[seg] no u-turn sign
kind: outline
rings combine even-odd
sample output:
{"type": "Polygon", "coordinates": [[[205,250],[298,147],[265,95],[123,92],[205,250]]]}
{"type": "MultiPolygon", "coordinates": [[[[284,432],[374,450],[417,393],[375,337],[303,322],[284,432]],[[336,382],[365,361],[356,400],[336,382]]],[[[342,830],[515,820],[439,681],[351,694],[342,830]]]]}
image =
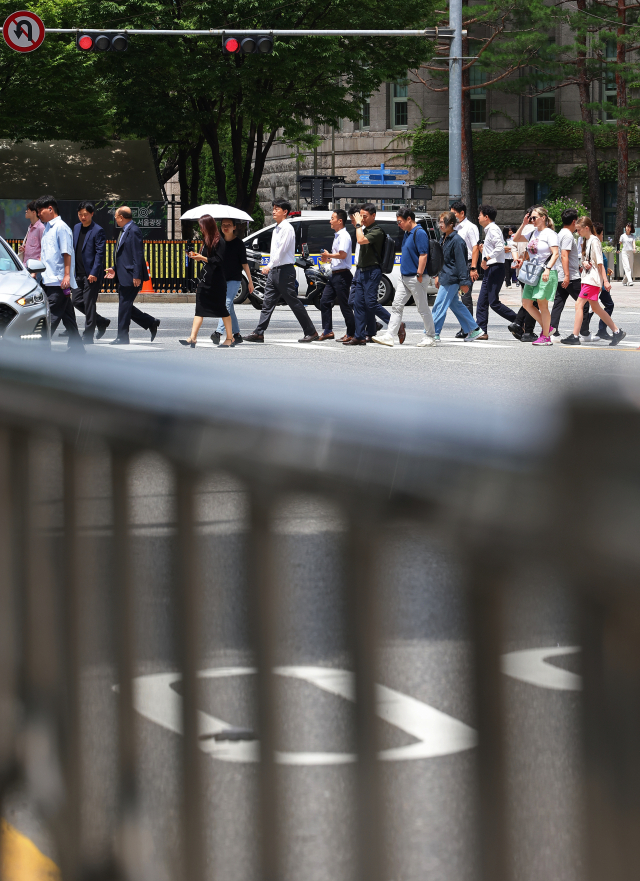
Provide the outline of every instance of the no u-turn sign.
{"type": "Polygon", "coordinates": [[[3,36],[8,46],[18,52],[29,52],[38,48],[43,42],[45,35],[45,26],[41,19],[35,13],[28,11],[18,11],[13,13],[5,20],[3,28],[3,36]]]}

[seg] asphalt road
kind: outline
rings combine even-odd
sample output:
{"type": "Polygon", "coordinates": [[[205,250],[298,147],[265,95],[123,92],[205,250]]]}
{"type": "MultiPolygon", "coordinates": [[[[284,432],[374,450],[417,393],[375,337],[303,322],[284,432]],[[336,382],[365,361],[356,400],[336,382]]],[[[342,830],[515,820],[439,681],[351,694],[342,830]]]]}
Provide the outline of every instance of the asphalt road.
{"type": "MultiPolygon", "coordinates": [[[[388,840],[387,881],[471,881],[478,875],[475,843],[474,724],[466,608],[457,553],[408,522],[387,527],[377,542],[377,565],[385,604],[379,681],[394,712],[380,722],[388,840]]],[[[344,629],[344,601],[339,588],[339,546],[345,526],[339,513],[313,497],[291,497],[280,509],[274,536],[281,558],[279,659],[282,668],[280,787],[284,831],[282,881],[347,881],[353,870],[351,703],[346,695],[351,666],[344,629]]],[[[351,350],[336,343],[298,346],[298,326],[288,309],[277,309],[265,344],[244,344],[230,351],[215,350],[205,336],[196,350],[181,348],[176,339],[189,333],[193,306],[144,307],[163,321],[153,345],[145,332],[134,330],[130,348],[95,345],[89,357],[100,351],[115,359],[170,361],[212,365],[212,383],[218,358],[238,362],[277,377],[290,371],[338,382],[346,376],[381,388],[442,389],[464,398],[503,394],[527,407],[569,385],[581,385],[604,374],[635,376],[640,366],[640,307],[616,307],[616,320],[628,333],[626,345],[538,348],[513,340],[500,318],[490,322],[490,341],[468,344],[452,340],[458,326],[447,322],[440,347],[417,350],[421,324],[415,308],[407,310],[408,342],[394,350],[374,345],[351,350]]],[[[578,881],[584,874],[579,835],[578,682],[573,618],[557,575],[537,552],[524,562],[514,581],[507,626],[505,682],[513,746],[510,755],[514,877],[520,881],[578,881]],[[567,649],[549,660],[522,651],[567,649]]],[[[177,760],[180,735],[172,729],[172,713],[179,701],[180,683],[166,676],[174,670],[173,615],[168,594],[174,515],[171,477],[161,460],[146,455],[137,461],[132,477],[138,656],[140,792],[147,836],[144,857],[149,874],[162,881],[179,877],[177,760]]],[[[209,718],[240,727],[254,727],[244,590],[246,519],[246,494],[228,475],[215,474],[199,487],[199,519],[205,590],[202,710],[209,718]]],[[[83,486],[83,552],[87,575],[85,602],[85,828],[87,861],[97,860],[110,846],[116,786],[115,768],[113,632],[109,625],[110,520],[105,463],[98,454],[87,460],[83,486]]],[[[210,737],[203,739],[203,779],[206,798],[207,876],[214,881],[258,881],[254,805],[256,773],[251,744],[224,751],[210,737]]],[[[28,794],[18,792],[7,807],[8,817],[55,857],[55,849],[35,817],[28,794]]],[[[42,501],[54,526],[60,515],[58,478],[49,474],[42,501]]],[[[251,306],[238,308],[241,331],[252,331],[258,314],[251,306]]],[[[108,304],[99,311],[115,317],[116,308],[108,304]]],[[[571,310],[561,328],[568,331],[571,310]]]]}

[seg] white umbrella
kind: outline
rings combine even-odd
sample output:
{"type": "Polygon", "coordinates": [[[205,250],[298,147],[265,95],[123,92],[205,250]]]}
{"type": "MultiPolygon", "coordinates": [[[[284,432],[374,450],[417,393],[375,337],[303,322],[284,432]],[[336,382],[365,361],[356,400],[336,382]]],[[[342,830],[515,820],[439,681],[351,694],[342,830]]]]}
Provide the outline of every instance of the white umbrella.
{"type": "Polygon", "coordinates": [[[215,219],[230,219],[244,221],[252,221],[253,219],[249,214],[233,206],[216,204],[206,204],[189,210],[180,216],[180,220],[197,220],[205,215],[209,215],[215,219]]]}

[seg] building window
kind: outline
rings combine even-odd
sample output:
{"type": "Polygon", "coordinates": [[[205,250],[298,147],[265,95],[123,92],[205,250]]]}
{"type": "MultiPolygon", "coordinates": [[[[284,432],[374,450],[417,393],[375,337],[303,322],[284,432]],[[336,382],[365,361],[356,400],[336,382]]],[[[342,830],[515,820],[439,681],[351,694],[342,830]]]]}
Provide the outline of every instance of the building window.
{"type": "Polygon", "coordinates": [[[527,207],[543,203],[548,198],[550,191],[550,185],[546,182],[535,180],[528,180],[525,185],[525,198],[527,207]]]}
{"type": "Polygon", "coordinates": [[[469,69],[469,82],[471,87],[476,86],[470,92],[470,109],[471,123],[478,125],[486,125],[487,117],[487,108],[486,89],[482,87],[486,80],[486,72],[476,65],[469,69]]]}
{"type": "Polygon", "coordinates": [[[541,95],[543,96],[537,96],[534,100],[535,104],[534,108],[535,116],[535,121],[538,123],[548,123],[553,122],[553,116],[555,113],[555,96],[541,95]]]}
{"type": "Polygon", "coordinates": [[[606,235],[613,235],[615,231],[617,208],[617,181],[608,181],[603,184],[604,231],[606,235]]]}
{"type": "MultiPolygon", "coordinates": [[[[608,104],[617,105],[617,90],[616,85],[615,72],[610,70],[607,65],[603,79],[603,103],[608,104]]],[[[607,42],[605,49],[605,58],[608,60],[615,60],[617,56],[617,48],[615,42],[607,42]]],[[[603,118],[605,122],[614,122],[615,118],[609,109],[603,109],[603,118]]]]}
{"type": "Polygon", "coordinates": [[[408,129],[408,84],[406,81],[396,82],[391,84],[391,124],[393,129],[408,129]]]}
{"type": "Polygon", "coordinates": [[[370,97],[363,97],[362,101],[362,105],[360,122],[360,126],[361,130],[369,130],[370,128],[371,110],[370,97]]]}

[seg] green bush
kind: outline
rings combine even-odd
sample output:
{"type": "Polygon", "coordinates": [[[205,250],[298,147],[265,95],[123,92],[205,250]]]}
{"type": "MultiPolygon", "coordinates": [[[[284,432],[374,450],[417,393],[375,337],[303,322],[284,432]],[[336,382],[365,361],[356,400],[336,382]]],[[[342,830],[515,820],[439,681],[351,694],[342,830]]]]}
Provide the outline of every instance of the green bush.
{"type": "Polygon", "coordinates": [[[562,226],[562,221],[561,216],[564,211],[570,208],[577,210],[579,216],[588,215],[588,210],[586,206],[568,197],[564,197],[542,203],[548,212],[554,223],[557,232],[562,226]]]}

